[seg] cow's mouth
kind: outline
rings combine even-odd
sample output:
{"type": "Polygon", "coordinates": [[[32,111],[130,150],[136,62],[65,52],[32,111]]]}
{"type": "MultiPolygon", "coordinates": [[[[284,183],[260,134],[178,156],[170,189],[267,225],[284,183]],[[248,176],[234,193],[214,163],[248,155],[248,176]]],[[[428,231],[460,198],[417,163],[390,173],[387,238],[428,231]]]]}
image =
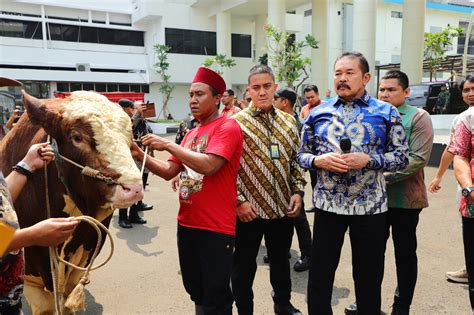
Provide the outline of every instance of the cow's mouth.
{"type": "Polygon", "coordinates": [[[137,202],[143,199],[143,195],[144,197],[142,182],[138,183],[130,184],[116,185],[115,190],[112,197],[110,201],[115,208],[124,208],[128,207],[137,202]]]}

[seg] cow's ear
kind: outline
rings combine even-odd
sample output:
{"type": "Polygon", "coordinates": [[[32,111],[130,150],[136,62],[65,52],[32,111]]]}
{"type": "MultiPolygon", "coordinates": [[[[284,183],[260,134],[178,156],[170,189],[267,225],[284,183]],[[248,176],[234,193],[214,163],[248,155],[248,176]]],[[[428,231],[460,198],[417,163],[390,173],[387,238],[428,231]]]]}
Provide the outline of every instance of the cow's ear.
{"type": "Polygon", "coordinates": [[[54,128],[57,124],[56,123],[60,116],[58,113],[48,110],[47,106],[40,100],[30,95],[23,90],[22,91],[22,95],[24,104],[30,120],[34,124],[41,125],[49,134],[54,133],[54,128]]]}

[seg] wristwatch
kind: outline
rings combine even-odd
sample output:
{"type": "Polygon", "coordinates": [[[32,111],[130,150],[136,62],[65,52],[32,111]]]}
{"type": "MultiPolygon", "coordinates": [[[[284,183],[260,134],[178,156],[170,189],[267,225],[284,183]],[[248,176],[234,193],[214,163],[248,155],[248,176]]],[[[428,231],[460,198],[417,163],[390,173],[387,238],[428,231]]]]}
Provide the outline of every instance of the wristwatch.
{"type": "Polygon", "coordinates": [[[470,193],[474,191],[474,186],[470,186],[470,187],[463,188],[461,194],[462,192],[462,196],[466,198],[469,197],[470,193]]]}

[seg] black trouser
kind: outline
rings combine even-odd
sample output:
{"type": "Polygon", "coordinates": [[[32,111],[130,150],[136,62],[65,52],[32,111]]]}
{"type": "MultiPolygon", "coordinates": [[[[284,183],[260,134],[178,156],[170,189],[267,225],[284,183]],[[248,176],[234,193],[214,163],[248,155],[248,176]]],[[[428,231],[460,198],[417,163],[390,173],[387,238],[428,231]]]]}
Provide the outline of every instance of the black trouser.
{"type": "Polygon", "coordinates": [[[311,232],[305,210],[304,203],[303,201],[300,213],[298,217],[294,218],[294,225],[296,232],[298,240],[301,257],[311,257],[311,247],[312,241],[311,236],[311,232]]]}
{"type": "Polygon", "coordinates": [[[236,236],[236,243],[232,271],[232,290],[239,314],[253,314],[253,293],[252,288],[257,266],[256,260],[262,239],[265,234],[266,238],[266,244],[269,257],[271,257],[270,262],[270,280],[273,290],[273,297],[274,303],[281,306],[285,306],[290,303],[291,293],[290,264],[289,266],[288,254],[291,244],[293,233],[293,219],[286,217],[279,219],[256,219],[248,223],[244,223],[237,219],[236,236]]]}
{"type": "Polygon", "coordinates": [[[471,308],[474,310],[474,218],[469,218],[462,216],[462,229],[463,235],[464,251],[466,267],[468,275],[469,287],[469,296],[471,308]]]}
{"type": "Polygon", "coordinates": [[[386,239],[387,214],[365,215],[339,215],[316,209],[314,221],[311,265],[309,273],[308,290],[308,310],[310,315],[327,315],[332,314],[331,301],[335,272],[338,266],[342,247],[346,230],[349,228],[349,233],[352,251],[352,263],[358,314],[363,315],[380,315],[381,301],[381,287],[384,270],[384,258],[386,239]]]}
{"type": "Polygon", "coordinates": [[[417,279],[417,253],[416,255],[417,243],[416,229],[419,221],[419,215],[422,209],[413,209],[389,208],[388,215],[388,219],[387,240],[390,234],[390,227],[391,227],[395,256],[397,279],[397,289],[395,295],[395,303],[401,308],[406,309],[410,307],[413,297],[417,279]]]}
{"type": "Polygon", "coordinates": [[[119,211],[119,219],[121,220],[125,220],[131,218],[135,218],[139,216],[138,213],[139,209],[137,204],[133,204],[130,208],[130,210],[128,215],[127,217],[127,212],[128,208],[120,208],[119,211]]]}
{"type": "Polygon", "coordinates": [[[178,252],[183,284],[192,301],[197,305],[202,306],[206,315],[231,315],[233,300],[230,285],[230,280],[232,264],[232,255],[234,247],[234,236],[210,231],[184,227],[178,224],[178,252]]]}

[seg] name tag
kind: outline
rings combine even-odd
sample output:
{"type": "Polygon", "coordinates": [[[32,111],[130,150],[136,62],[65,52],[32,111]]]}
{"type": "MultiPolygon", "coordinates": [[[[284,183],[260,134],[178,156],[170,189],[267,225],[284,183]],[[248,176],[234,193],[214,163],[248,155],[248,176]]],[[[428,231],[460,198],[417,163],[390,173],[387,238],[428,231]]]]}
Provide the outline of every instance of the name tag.
{"type": "Polygon", "coordinates": [[[270,152],[270,155],[271,159],[280,159],[280,153],[278,144],[272,143],[271,143],[269,148],[270,152]]]}
{"type": "Polygon", "coordinates": [[[15,234],[16,229],[9,225],[3,222],[0,222],[0,256],[4,255],[6,250],[10,244],[13,238],[14,232],[15,234]]]}

